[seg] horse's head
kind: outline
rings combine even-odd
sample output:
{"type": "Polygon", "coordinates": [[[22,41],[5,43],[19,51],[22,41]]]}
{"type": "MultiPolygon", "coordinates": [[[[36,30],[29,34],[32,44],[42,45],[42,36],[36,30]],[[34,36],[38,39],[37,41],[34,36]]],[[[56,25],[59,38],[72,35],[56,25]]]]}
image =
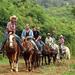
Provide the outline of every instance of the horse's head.
{"type": "Polygon", "coordinates": [[[24,48],[25,49],[30,51],[30,50],[34,49],[34,47],[32,43],[27,39],[29,38],[25,38],[24,40],[23,38],[22,44],[24,48]]]}
{"type": "Polygon", "coordinates": [[[44,45],[44,49],[46,52],[50,52],[50,48],[48,44],[46,44],[44,45]]]}
{"type": "Polygon", "coordinates": [[[11,48],[13,48],[15,39],[15,35],[13,34],[9,34],[8,41],[10,49],[11,48]]]}
{"type": "Polygon", "coordinates": [[[28,44],[27,38],[23,38],[25,39],[22,39],[22,45],[25,49],[27,46],[27,42],[28,44]]]}

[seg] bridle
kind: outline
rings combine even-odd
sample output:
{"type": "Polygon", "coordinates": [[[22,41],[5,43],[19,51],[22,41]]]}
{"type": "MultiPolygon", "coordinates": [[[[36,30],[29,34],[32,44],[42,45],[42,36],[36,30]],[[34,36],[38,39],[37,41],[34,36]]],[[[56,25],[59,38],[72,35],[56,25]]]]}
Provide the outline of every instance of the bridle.
{"type": "Polygon", "coordinates": [[[8,38],[9,45],[12,49],[14,42],[14,38],[15,38],[14,34],[10,34],[8,38]]]}

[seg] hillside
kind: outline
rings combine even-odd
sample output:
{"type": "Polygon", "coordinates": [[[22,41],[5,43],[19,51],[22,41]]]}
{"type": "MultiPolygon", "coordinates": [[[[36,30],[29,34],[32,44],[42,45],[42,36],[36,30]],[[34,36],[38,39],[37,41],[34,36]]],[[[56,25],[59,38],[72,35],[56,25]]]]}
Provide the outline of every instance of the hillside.
{"type": "Polygon", "coordinates": [[[39,4],[47,8],[50,7],[60,7],[64,6],[75,5],[75,0],[36,0],[39,4]]]}

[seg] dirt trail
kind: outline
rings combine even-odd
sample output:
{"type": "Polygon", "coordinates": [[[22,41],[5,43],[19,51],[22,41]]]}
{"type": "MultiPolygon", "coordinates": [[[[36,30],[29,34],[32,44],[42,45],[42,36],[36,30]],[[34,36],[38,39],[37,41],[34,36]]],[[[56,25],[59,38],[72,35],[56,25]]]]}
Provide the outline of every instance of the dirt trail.
{"type": "Polygon", "coordinates": [[[25,67],[24,62],[22,65],[22,62],[19,66],[19,72],[10,72],[10,68],[9,65],[0,65],[0,75],[41,75],[40,71],[41,70],[37,69],[33,72],[28,72],[26,71],[24,65],[25,67]]]}
{"type": "Polygon", "coordinates": [[[14,73],[16,72],[10,72],[10,69],[9,64],[5,65],[0,65],[0,75],[63,75],[61,74],[67,71],[71,70],[70,67],[71,64],[75,64],[75,60],[73,59],[70,60],[62,61],[62,63],[60,64],[57,63],[56,65],[50,64],[52,65],[43,66],[37,69],[33,72],[26,72],[25,69],[24,65],[25,67],[24,63],[19,63],[19,72],[14,73]]]}

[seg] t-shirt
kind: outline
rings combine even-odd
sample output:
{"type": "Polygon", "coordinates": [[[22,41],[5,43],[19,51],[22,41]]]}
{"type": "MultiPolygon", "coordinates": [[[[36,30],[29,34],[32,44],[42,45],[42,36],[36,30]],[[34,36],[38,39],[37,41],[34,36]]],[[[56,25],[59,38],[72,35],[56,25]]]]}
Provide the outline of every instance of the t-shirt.
{"type": "Polygon", "coordinates": [[[39,32],[37,31],[33,31],[34,38],[37,39],[39,35],[39,32]]]}
{"type": "Polygon", "coordinates": [[[60,38],[59,40],[59,44],[64,44],[64,38],[60,38]]]}

